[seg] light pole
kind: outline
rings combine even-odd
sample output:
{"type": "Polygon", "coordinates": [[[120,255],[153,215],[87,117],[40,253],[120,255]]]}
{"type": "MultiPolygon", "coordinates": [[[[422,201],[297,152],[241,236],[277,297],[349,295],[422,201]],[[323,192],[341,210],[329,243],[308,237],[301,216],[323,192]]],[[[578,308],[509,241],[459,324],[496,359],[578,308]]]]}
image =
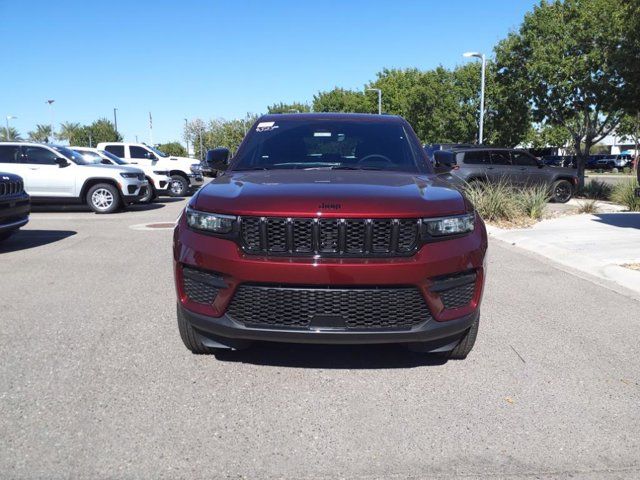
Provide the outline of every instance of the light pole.
{"type": "Polygon", "coordinates": [[[370,91],[376,91],[378,96],[378,114],[381,115],[382,113],[382,90],[378,88],[368,88],[365,90],[370,91]]]}
{"type": "Polygon", "coordinates": [[[118,109],[114,107],[113,109],[114,121],[114,128],[116,133],[118,133],[117,118],[117,113],[116,113],[118,109]]]}
{"type": "Polygon", "coordinates": [[[17,119],[18,117],[11,115],[7,115],[6,118],[6,141],[10,141],[11,140],[10,135],[9,124],[9,120],[13,119],[17,119]]]}
{"type": "Polygon", "coordinates": [[[478,144],[483,144],[483,131],[484,109],[485,82],[486,58],[484,54],[477,52],[465,52],[463,55],[464,57],[469,58],[473,57],[481,59],[481,89],[480,110],[479,131],[478,140],[478,144]]]}
{"type": "Polygon", "coordinates": [[[186,118],[184,118],[185,126],[185,130],[184,132],[186,143],[187,156],[189,156],[189,145],[188,126],[188,122],[186,118]]]}
{"type": "Polygon", "coordinates": [[[54,130],[53,123],[54,125],[53,113],[53,109],[52,104],[56,101],[53,99],[49,99],[44,102],[49,105],[50,117],[50,123],[51,135],[53,138],[54,134],[54,130]]]}

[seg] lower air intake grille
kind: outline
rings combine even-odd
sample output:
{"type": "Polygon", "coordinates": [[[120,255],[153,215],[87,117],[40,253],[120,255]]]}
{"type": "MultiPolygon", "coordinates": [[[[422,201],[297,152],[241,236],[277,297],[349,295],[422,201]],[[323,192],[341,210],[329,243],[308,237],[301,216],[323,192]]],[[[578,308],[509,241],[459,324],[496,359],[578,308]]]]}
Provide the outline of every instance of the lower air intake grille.
{"type": "Polygon", "coordinates": [[[445,309],[453,309],[466,306],[472,301],[475,291],[476,277],[476,273],[466,273],[448,277],[444,277],[437,280],[431,288],[432,291],[438,293],[445,309]]]}
{"type": "Polygon", "coordinates": [[[203,304],[212,304],[216,297],[219,291],[219,288],[213,285],[212,282],[220,281],[218,276],[214,274],[184,267],[183,274],[184,290],[191,301],[203,304]]]}
{"type": "Polygon", "coordinates": [[[431,318],[430,313],[419,290],[415,288],[331,288],[294,288],[242,285],[237,290],[229,306],[227,313],[233,318],[249,327],[266,328],[274,327],[287,328],[314,328],[318,320],[330,318],[333,323],[332,328],[348,330],[353,329],[409,329],[431,318]]]}

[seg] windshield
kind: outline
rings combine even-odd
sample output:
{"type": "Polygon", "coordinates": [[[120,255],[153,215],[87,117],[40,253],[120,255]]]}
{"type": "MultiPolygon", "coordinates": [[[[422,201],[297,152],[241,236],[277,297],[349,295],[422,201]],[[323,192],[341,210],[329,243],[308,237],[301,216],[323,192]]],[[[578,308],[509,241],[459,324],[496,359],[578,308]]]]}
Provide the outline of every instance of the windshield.
{"type": "Polygon", "coordinates": [[[61,154],[68,159],[79,165],[87,165],[91,163],[86,161],[81,154],[71,149],[64,147],[56,146],[52,146],[52,148],[61,154]]]}
{"type": "Polygon", "coordinates": [[[319,119],[310,121],[289,120],[270,122],[260,122],[255,125],[237,155],[232,170],[313,169],[331,169],[376,170],[413,172],[424,172],[427,168],[420,146],[400,122],[377,123],[351,120],[319,119]]]}
{"type": "Polygon", "coordinates": [[[100,154],[104,157],[106,157],[112,161],[116,164],[121,165],[129,165],[129,162],[126,161],[109,152],[103,150],[99,150],[100,154]]]}
{"type": "Polygon", "coordinates": [[[170,156],[166,153],[151,146],[145,144],[147,148],[148,148],[154,152],[157,155],[161,157],[166,157],[170,156]]]}

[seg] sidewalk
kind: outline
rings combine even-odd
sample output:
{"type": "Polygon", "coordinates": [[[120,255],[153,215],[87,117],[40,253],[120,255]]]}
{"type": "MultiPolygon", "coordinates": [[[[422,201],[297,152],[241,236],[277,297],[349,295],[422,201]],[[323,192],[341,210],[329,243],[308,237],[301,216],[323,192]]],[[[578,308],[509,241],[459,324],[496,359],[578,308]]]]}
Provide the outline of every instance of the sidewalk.
{"type": "Polygon", "coordinates": [[[640,271],[622,267],[623,264],[640,264],[640,213],[600,213],[592,215],[574,215],[545,220],[528,229],[506,230],[487,225],[490,236],[513,244],[519,247],[536,253],[563,265],[615,283],[640,294],[640,271]]]}

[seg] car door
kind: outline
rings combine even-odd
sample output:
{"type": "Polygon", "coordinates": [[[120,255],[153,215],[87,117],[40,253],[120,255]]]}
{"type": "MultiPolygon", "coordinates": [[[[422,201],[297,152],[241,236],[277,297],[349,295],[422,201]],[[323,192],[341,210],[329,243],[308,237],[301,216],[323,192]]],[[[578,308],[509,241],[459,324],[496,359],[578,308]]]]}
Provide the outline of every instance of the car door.
{"type": "Polygon", "coordinates": [[[25,188],[30,195],[45,197],[73,197],[75,192],[75,175],[73,171],[75,164],[67,160],[68,166],[62,167],[57,163],[62,157],[55,152],[47,148],[39,146],[24,146],[23,150],[22,163],[26,166],[27,178],[25,178],[25,188]]]}
{"type": "Polygon", "coordinates": [[[476,179],[492,181],[494,180],[494,168],[491,164],[488,150],[480,150],[470,149],[463,152],[463,163],[461,170],[465,180],[470,181],[476,180],[476,179]]]}
{"type": "Polygon", "coordinates": [[[489,152],[492,168],[493,166],[493,177],[494,181],[505,181],[514,184],[518,184],[518,176],[514,170],[511,160],[510,154],[508,150],[492,150],[489,152]]]}
{"type": "Polygon", "coordinates": [[[133,145],[128,146],[129,151],[129,155],[128,160],[132,163],[147,166],[152,166],[158,160],[154,153],[144,147],[133,145]]]}
{"type": "Polygon", "coordinates": [[[513,182],[522,185],[527,185],[531,186],[536,185],[542,185],[546,184],[549,170],[547,169],[553,167],[541,167],[541,165],[536,158],[527,152],[515,150],[511,152],[512,167],[514,171],[514,176],[518,178],[513,182]]]}
{"type": "Polygon", "coordinates": [[[22,157],[21,147],[17,145],[0,145],[0,173],[5,172],[15,174],[21,176],[26,184],[25,165],[21,163],[21,155],[22,157]]]}

